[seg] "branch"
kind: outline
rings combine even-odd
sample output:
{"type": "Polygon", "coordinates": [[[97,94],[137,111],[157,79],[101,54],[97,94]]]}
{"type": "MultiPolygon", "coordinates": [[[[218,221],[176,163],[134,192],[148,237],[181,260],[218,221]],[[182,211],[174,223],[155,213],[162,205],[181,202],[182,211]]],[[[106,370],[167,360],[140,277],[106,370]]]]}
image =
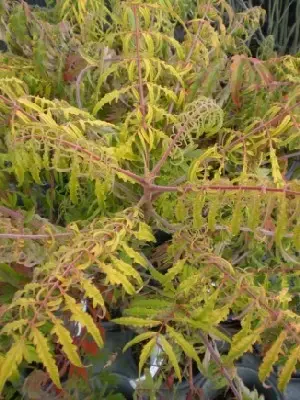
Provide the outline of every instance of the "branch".
{"type": "Polygon", "coordinates": [[[183,127],[185,126],[181,127],[173,138],[171,142],[161,158],[154,167],[150,174],[151,177],[153,178],[157,176],[165,162],[171,153],[176,144],[176,143],[181,135],[184,133],[185,127],[183,127]]]}
{"type": "MultiPolygon", "coordinates": [[[[150,174],[151,177],[153,178],[158,175],[158,174],[175,146],[177,141],[184,131],[184,127],[182,127],[176,134],[166,150],[162,157],[157,163],[152,170],[150,174]]],[[[192,55],[196,46],[198,38],[202,24],[203,20],[199,21],[199,25],[195,36],[192,45],[186,58],[185,63],[186,64],[189,62],[192,55]]],[[[174,107],[174,103],[173,101],[170,105],[168,112],[170,115],[172,112],[174,107]]],[[[178,81],[177,84],[175,88],[175,94],[177,94],[180,88],[180,84],[178,81]]]]}
{"type": "Polygon", "coordinates": [[[73,235],[73,233],[69,232],[64,232],[60,233],[54,233],[53,235],[47,234],[27,234],[15,233],[17,234],[9,233],[0,233],[0,239],[14,239],[31,240],[50,239],[54,237],[68,237],[73,235]]]}
{"type": "Polygon", "coordinates": [[[219,367],[221,373],[227,381],[233,393],[238,400],[243,400],[241,393],[238,390],[234,384],[233,380],[230,375],[229,373],[222,363],[222,362],[218,354],[215,350],[205,334],[203,334],[200,330],[199,334],[204,344],[207,348],[211,355],[211,356],[216,363],[219,367]]]}
{"type": "Polygon", "coordinates": [[[244,136],[237,139],[231,143],[227,149],[224,150],[228,151],[231,150],[233,147],[242,142],[249,137],[269,127],[275,126],[279,124],[286,115],[295,108],[299,106],[300,106],[300,103],[297,103],[292,106],[288,108],[284,109],[276,116],[270,120],[264,123],[263,122],[261,123],[255,128],[250,132],[244,136]]]}
{"type": "MultiPolygon", "coordinates": [[[[99,161],[103,162],[102,158],[89,150],[86,149],[80,145],[75,143],[70,142],[61,138],[54,138],[48,137],[49,140],[59,141],[59,143],[63,144],[75,150],[85,154],[89,156],[91,160],[99,161]]],[[[133,179],[138,183],[140,183],[143,187],[147,184],[145,179],[142,177],[130,171],[120,168],[121,167],[110,166],[110,169],[111,168],[117,172],[119,172],[133,179]]],[[[22,140],[34,137],[43,137],[43,135],[39,135],[35,134],[33,135],[28,135],[24,136],[21,138],[22,140]]]]}
{"type": "Polygon", "coordinates": [[[76,80],[76,100],[78,108],[82,109],[82,105],[80,91],[80,85],[84,74],[89,70],[96,67],[97,66],[91,65],[89,65],[87,66],[81,70],[76,80]]]}
{"type": "Polygon", "coordinates": [[[156,185],[152,184],[150,187],[152,192],[156,194],[160,193],[171,192],[181,192],[202,191],[237,191],[241,190],[246,191],[254,191],[264,193],[264,194],[269,192],[278,193],[284,193],[288,196],[300,196],[300,192],[287,189],[288,188],[278,188],[262,186],[233,185],[203,185],[199,186],[195,185],[188,185],[180,187],[176,186],[164,186],[156,185]]]}

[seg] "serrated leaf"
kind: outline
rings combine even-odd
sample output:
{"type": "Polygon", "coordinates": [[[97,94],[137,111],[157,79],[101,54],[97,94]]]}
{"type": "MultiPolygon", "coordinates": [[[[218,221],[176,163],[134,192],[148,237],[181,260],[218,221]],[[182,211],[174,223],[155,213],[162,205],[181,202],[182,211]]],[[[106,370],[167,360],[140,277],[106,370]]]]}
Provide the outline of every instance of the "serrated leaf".
{"type": "Polygon", "coordinates": [[[282,183],[284,182],[280,169],[278,162],[277,155],[276,157],[276,152],[271,146],[270,153],[270,157],[272,169],[272,173],[273,179],[275,184],[282,183]]]}
{"type": "Polygon", "coordinates": [[[218,195],[216,195],[214,199],[211,201],[209,201],[208,223],[208,229],[212,231],[214,231],[215,230],[216,220],[220,206],[220,199],[218,195]]]}
{"type": "Polygon", "coordinates": [[[287,336],[287,332],[283,330],[277,339],[273,344],[266,354],[259,368],[259,377],[262,382],[264,382],[266,378],[271,374],[272,368],[276,362],[278,358],[279,353],[281,349],[281,347],[285,340],[287,336]]]}
{"type": "Polygon", "coordinates": [[[51,379],[55,385],[59,388],[61,387],[58,370],[57,366],[55,362],[54,358],[51,353],[49,347],[47,340],[43,335],[37,328],[33,327],[31,333],[32,338],[38,355],[41,361],[45,367],[51,379]]]}
{"type": "Polygon", "coordinates": [[[277,216],[276,231],[275,236],[276,244],[279,246],[281,242],[283,235],[285,234],[288,220],[287,204],[287,200],[285,195],[281,196],[278,196],[277,216]]]}
{"type": "Polygon", "coordinates": [[[133,339],[129,342],[127,343],[123,349],[123,353],[124,352],[129,349],[128,348],[145,340],[153,337],[157,335],[157,333],[155,332],[147,332],[140,334],[133,339]]]}
{"type": "Polygon", "coordinates": [[[82,365],[79,355],[78,355],[76,346],[73,344],[73,340],[71,336],[69,331],[57,320],[54,321],[54,326],[52,332],[56,334],[58,338],[59,343],[61,344],[64,352],[72,364],[78,367],[81,367],[82,365]]]}
{"type": "Polygon", "coordinates": [[[165,276],[166,280],[171,280],[175,278],[175,276],[176,276],[182,272],[185,265],[186,259],[182,259],[184,260],[178,260],[173,267],[169,268],[169,269],[166,275],[165,276]]]}
{"type": "Polygon", "coordinates": [[[234,207],[232,215],[231,224],[231,232],[233,236],[239,234],[240,228],[242,221],[243,212],[242,201],[242,194],[240,191],[237,195],[237,197],[234,203],[234,207]]]}
{"type": "Polygon", "coordinates": [[[289,357],[287,361],[279,374],[278,385],[279,390],[283,391],[290,380],[292,374],[296,368],[296,364],[300,359],[300,346],[295,347],[289,356],[289,357]]]}
{"type": "Polygon", "coordinates": [[[1,334],[10,334],[15,331],[18,330],[22,330],[22,328],[28,324],[28,320],[26,319],[21,319],[19,320],[13,321],[9,323],[6,323],[2,330],[1,329],[1,334]]]}
{"type": "Polygon", "coordinates": [[[239,341],[237,341],[234,336],[232,343],[231,348],[226,358],[229,362],[231,362],[237,359],[241,356],[246,352],[251,350],[252,346],[258,339],[260,335],[260,329],[259,331],[255,331],[251,333],[247,332],[246,336],[241,337],[241,335],[239,335],[239,341]]]}
{"type": "Polygon", "coordinates": [[[203,208],[205,203],[206,197],[205,195],[199,195],[201,196],[196,196],[194,200],[193,201],[193,228],[196,229],[201,229],[204,224],[204,219],[202,215],[203,208]]]}
{"type": "Polygon", "coordinates": [[[241,101],[240,96],[242,84],[243,80],[242,79],[244,67],[246,62],[244,57],[240,55],[236,55],[232,57],[232,63],[230,68],[231,72],[230,82],[231,92],[232,99],[235,105],[239,108],[241,107],[241,101]]]}
{"type": "Polygon", "coordinates": [[[177,343],[182,349],[187,356],[195,360],[199,368],[200,370],[201,368],[201,362],[199,357],[196,351],[192,345],[188,342],[180,332],[176,332],[174,329],[169,326],[167,326],[167,331],[170,337],[176,341],[177,343]]]}
{"type": "Polygon", "coordinates": [[[215,146],[211,148],[209,148],[202,154],[197,158],[199,159],[194,160],[190,167],[188,171],[188,178],[189,182],[195,182],[198,180],[197,177],[197,173],[200,167],[203,163],[204,161],[213,156],[215,157],[217,156],[216,152],[216,148],[215,146]]]}
{"type": "Polygon", "coordinates": [[[81,277],[80,281],[80,285],[81,285],[85,292],[86,297],[92,299],[93,303],[93,308],[95,308],[99,305],[100,307],[105,308],[105,303],[103,298],[99,290],[94,286],[92,282],[88,280],[81,277]]]}
{"type": "Polygon", "coordinates": [[[295,247],[297,251],[300,251],[300,224],[296,226],[293,233],[293,240],[295,247]]]}
{"type": "Polygon", "coordinates": [[[153,235],[149,226],[143,222],[140,222],[139,224],[139,228],[138,232],[133,232],[133,233],[137,238],[138,239],[142,241],[155,241],[155,237],[153,235]]]}
{"type": "Polygon", "coordinates": [[[18,371],[18,367],[21,363],[23,359],[24,350],[25,346],[24,342],[21,338],[16,342],[15,342],[7,353],[4,359],[2,360],[0,368],[0,392],[1,394],[7,380],[18,371]]]}
{"type": "Polygon", "coordinates": [[[139,375],[140,375],[144,365],[146,361],[150,355],[152,350],[154,347],[156,343],[156,337],[153,337],[143,348],[140,355],[139,362],[139,375]]]}
{"type": "Polygon", "coordinates": [[[184,222],[187,216],[187,210],[185,206],[184,202],[182,198],[179,198],[176,204],[175,209],[175,216],[178,222],[184,222]]]}
{"type": "Polygon", "coordinates": [[[122,247],[129,257],[133,259],[135,263],[142,265],[143,267],[147,267],[147,261],[137,252],[131,248],[125,243],[122,243],[122,247]]]}
{"type": "Polygon", "coordinates": [[[120,259],[117,258],[113,256],[111,256],[111,258],[112,262],[116,269],[117,269],[124,274],[124,275],[133,277],[139,284],[140,285],[144,284],[139,274],[135,269],[134,267],[120,259]]]}
{"type": "Polygon", "coordinates": [[[181,374],[179,365],[175,354],[172,347],[168,341],[166,340],[164,336],[161,335],[160,334],[159,339],[164,351],[167,355],[177,377],[180,382],[181,380],[181,374]]]}
{"type": "Polygon", "coordinates": [[[99,330],[95,324],[91,316],[82,310],[82,309],[81,305],[77,304],[75,300],[71,297],[67,295],[64,295],[65,300],[67,308],[67,309],[71,311],[71,316],[70,320],[79,322],[79,323],[83,325],[91,335],[99,347],[103,347],[103,341],[99,330]]]}
{"type": "Polygon", "coordinates": [[[112,321],[121,325],[131,326],[142,327],[154,327],[162,324],[162,322],[161,321],[145,319],[133,317],[122,317],[115,319],[112,321]]]}

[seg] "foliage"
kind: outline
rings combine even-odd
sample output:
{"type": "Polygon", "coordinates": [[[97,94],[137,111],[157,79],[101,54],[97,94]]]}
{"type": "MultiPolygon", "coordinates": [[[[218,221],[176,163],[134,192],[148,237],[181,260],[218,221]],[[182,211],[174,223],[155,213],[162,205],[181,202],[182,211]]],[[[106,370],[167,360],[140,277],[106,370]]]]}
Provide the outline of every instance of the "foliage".
{"type": "Polygon", "coordinates": [[[255,6],[262,6],[266,11],[266,18],[264,26],[257,31],[255,35],[255,41],[260,44],[260,51],[263,55],[265,53],[271,56],[276,50],[280,54],[294,54],[298,53],[300,49],[299,30],[299,19],[298,19],[300,8],[299,2],[296,0],[290,0],[286,1],[282,0],[230,0],[229,2],[236,11],[244,11],[255,6]]]}
{"type": "Polygon", "coordinates": [[[299,154],[299,59],[291,56],[260,59],[252,57],[247,44],[263,20],[264,13],[258,6],[236,14],[224,0],[198,1],[191,19],[185,23],[186,13],[179,2],[169,0],[151,1],[77,1],[61,0],[51,9],[32,8],[22,2],[6,0],[1,3],[1,29],[6,35],[9,51],[0,55],[1,181],[0,232],[1,280],[11,287],[1,308],[1,350],[0,389],[6,391],[5,382],[18,380],[17,371],[34,362],[42,364],[52,382],[48,390],[62,390],[65,371],[58,360],[63,359],[74,368],[82,369],[82,349],[77,340],[88,333],[100,348],[103,344],[100,319],[108,318],[115,307],[123,314],[114,322],[135,328],[137,335],[126,347],[142,345],[138,367],[141,374],[154,348],[160,346],[164,355],[160,374],[166,379],[173,370],[178,380],[189,378],[190,371],[185,366],[193,361],[202,373],[210,375],[212,370],[222,376],[237,398],[242,399],[242,387],[234,372],[234,362],[257,343],[266,346],[259,376],[263,382],[270,374],[275,364],[280,366],[279,387],[284,389],[299,361],[299,318],[300,184],[298,179],[286,180],[290,159],[299,154]],[[163,249],[163,258],[158,258],[154,235],[160,228],[173,234],[163,249]],[[233,335],[223,329],[224,322],[232,315],[240,321],[241,329],[233,335]],[[229,353],[220,356],[213,345],[217,339],[230,343],[229,353]],[[174,30],[179,24],[184,30],[184,41],[174,40],[174,30]],[[82,302],[88,305],[89,312],[83,309],[82,302]]]}

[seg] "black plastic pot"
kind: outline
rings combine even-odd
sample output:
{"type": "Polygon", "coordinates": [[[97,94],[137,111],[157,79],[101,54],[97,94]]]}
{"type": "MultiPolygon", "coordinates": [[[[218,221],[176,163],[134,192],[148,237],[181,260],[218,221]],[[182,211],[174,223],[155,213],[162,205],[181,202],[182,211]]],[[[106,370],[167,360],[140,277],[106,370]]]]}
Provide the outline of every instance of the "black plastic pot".
{"type": "Polygon", "coordinates": [[[284,393],[284,396],[286,400],[299,400],[300,398],[300,371],[296,374],[294,374],[286,389],[284,393]]]}
{"type": "Polygon", "coordinates": [[[100,350],[98,355],[94,356],[89,356],[87,361],[91,366],[88,368],[89,378],[91,389],[100,389],[106,386],[108,392],[112,391],[116,393],[122,393],[128,400],[132,399],[134,390],[129,380],[136,380],[138,377],[138,367],[130,348],[124,354],[122,350],[124,347],[136,334],[132,331],[127,329],[123,329],[118,325],[109,322],[107,323],[103,323],[103,327],[105,330],[105,343],[104,348],[100,350]],[[103,381],[103,371],[107,372],[113,380],[110,384],[103,381]]]}
{"type": "MultiPolygon", "coordinates": [[[[258,393],[264,395],[265,400],[284,400],[285,398],[280,392],[277,387],[277,382],[276,375],[272,374],[266,381],[264,387],[258,378],[258,369],[260,362],[259,358],[251,354],[246,354],[236,365],[238,375],[242,380],[244,384],[248,389],[252,390],[256,389],[258,393]]],[[[199,374],[194,379],[194,386],[202,390],[203,400],[213,400],[226,398],[226,393],[229,391],[227,387],[219,389],[215,387],[213,382],[199,374]]],[[[186,400],[186,397],[190,390],[188,382],[184,382],[180,384],[179,383],[172,393],[166,389],[162,389],[161,394],[162,398],[167,400],[186,400]]],[[[296,399],[299,400],[300,396],[296,399]]],[[[287,399],[291,400],[295,399],[287,399]]]]}

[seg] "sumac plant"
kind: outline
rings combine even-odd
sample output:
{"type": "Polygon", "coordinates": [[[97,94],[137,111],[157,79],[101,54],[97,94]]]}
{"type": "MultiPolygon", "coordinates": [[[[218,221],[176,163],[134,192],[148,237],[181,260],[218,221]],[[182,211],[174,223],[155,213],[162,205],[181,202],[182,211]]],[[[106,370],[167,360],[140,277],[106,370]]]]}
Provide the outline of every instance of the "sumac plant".
{"type": "Polygon", "coordinates": [[[134,329],[138,334],[128,346],[140,343],[139,369],[142,374],[155,345],[163,348],[163,362],[159,374],[192,381],[191,362],[204,374],[213,369],[231,389],[238,400],[244,397],[234,369],[234,362],[258,343],[262,357],[259,375],[263,383],[277,365],[279,389],[284,390],[300,360],[299,274],[300,258],[300,183],[290,170],[294,160],[300,153],[300,60],[291,56],[260,60],[251,56],[247,43],[264,19],[264,11],[257,7],[236,14],[224,0],[200,0],[191,6],[192,16],[178,0],[125,1],[81,0],[59,0],[49,9],[33,7],[22,1],[1,0],[1,35],[7,43],[8,51],[0,55],[1,190],[0,222],[1,337],[0,391],[4,390],[25,365],[42,365],[52,383],[47,389],[60,388],[69,365],[83,369],[83,351],[77,331],[88,335],[102,348],[101,320],[116,317],[115,322],[134,329]],[[240,327],[233,335],[221,326],[230,317],[240,322],[240,327]],[[160,230],[170,233],[170,240],[157,248],[154,235],[160,230]],[[217,339],[228,342],[230,351],[220,355],[214,344],[217,339]],[[182,39],[174,38],[179,27],[182,33],[182,39]]]}

